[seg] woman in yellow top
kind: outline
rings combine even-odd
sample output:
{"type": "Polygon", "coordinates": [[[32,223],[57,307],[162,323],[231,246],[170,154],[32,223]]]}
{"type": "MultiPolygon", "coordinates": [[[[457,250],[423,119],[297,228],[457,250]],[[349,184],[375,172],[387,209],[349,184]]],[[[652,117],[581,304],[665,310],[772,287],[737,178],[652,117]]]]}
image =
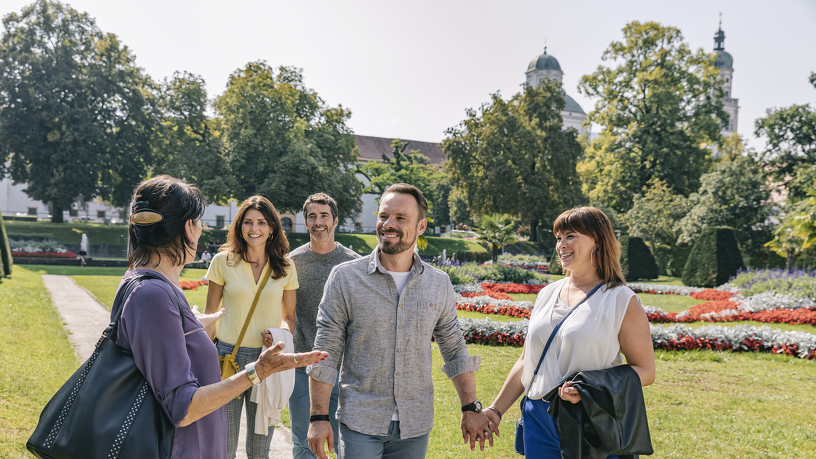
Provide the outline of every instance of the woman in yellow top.
{"type": "MultiPolygon", "coordinates": [[[[295,266],[288,256],[289,244],[282,227],[279,215],[270,201],[262,196],[253,196],[242,203],[228,233],[227,241],[212,260],[206,276],[209,281],[206,309],[206,313],[216,313],[223,306],[227,314],[218,321],[215,336],[218,340],[216,346],[220,356],[232,353],[249,312],[259,285],[271,269],[271,274],[262,292],[236,356],[236,361],[241,371],[247,363],[254,362],[260,355],[263,345],[272,346],[271,338],[260,333],[268,328],[281,328],[293,332],[295,328],[296,290],[299,286],[295,266]]],[[[230,459],[234,459],[236,455],[242,410],[242,405],[246,405],[247,432],[246,449],[248,459],[264,459],[268,457],[274,426],[270,426],[266,436],[254,434],[256,404],[250,402],[251,388],[226,405],[228,424],[228,453],[230,459]]]]}

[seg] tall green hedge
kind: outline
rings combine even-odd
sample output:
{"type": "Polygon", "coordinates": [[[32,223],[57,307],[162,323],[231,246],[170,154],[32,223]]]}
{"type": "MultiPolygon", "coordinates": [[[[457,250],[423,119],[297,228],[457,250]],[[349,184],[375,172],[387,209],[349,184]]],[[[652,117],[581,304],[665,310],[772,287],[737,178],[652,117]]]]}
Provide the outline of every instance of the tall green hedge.
{"type": "Polygon", "coordinates": [[[550,274],[559,275],[563,274],[560,263],[558,252],[554,251],[548,266],[548,270],[550,274]]]}
{"type": "Polygon", "coordinates": [[[659,269],[656,260],[642,238],[631,236],[624,236],[620,238],[621,250],[621,258],[620,260],[623,271],[624,278],[629,281],[633,281],[639,279],[657,279],[659,276],[659,269]]]}
{"type": "Polygon", "coordinates": [[[733,229],[729,227],[705,227],[697,239],[691,251],[684,269],[682,280],[685,285],[701,287],[714,287],[726,283],[730,277],[736,274],[737,270],[746,267],[737,243],[736,235],[733,229]]]}
{"type": "Polygon", "coordinates": [[[13,262],[10,247],[3,217],[0,211],[0,277],[5,276],[11,276],[13,262]]]}

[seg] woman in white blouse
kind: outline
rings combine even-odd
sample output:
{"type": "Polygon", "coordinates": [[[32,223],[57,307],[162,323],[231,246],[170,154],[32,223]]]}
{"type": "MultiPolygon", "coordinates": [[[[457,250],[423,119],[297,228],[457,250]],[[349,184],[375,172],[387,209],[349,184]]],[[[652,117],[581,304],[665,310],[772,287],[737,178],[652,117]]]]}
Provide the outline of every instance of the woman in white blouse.
{"type": "MultiPolygon", "coordinates": [[[[622,353],[627,363],[637,372],[643,387],[652,384],[655,378],[654,353],[648,319],[638,297],[625,284],[620,263],[620,247],[608,217],[595,207],[578,207],[562,213],[555,221],[553,230],[557,240],[556,250],[562,267],[567,277],[549,285],[539,293],[530,320],[526,342],[520,357],[511,370],[497,398],[485,412],[497,426],[504,412],[525,392],[528,397],[522,409],[524,428],[524,447],[528,457],[561,459],[560,444],[555,420],[546,412],[549,406],[541,397],[565,378],[578,371],[600,370],[623,364],[622,353]],[[533,374],[552,331],[564,315],[580,302],[599,284],[603,285],[565,321],[554,338],[535,378],[533,374]]],[[[574,404],[581,400],[578,392],[567,382],[559,390],[559,397],[574,404]]]]}

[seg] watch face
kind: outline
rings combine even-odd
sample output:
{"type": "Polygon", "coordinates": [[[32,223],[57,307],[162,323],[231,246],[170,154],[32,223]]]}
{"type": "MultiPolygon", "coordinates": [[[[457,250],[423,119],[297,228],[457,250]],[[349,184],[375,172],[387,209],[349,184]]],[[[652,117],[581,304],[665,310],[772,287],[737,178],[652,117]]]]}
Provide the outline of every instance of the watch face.
{"type": "Polygon", "coordinates": [[[474,402],[474,405],[476,409],[475,411],[479,414],[482,410],[482,406],[481,402],[477,400],[477,401],[474,402]]]}

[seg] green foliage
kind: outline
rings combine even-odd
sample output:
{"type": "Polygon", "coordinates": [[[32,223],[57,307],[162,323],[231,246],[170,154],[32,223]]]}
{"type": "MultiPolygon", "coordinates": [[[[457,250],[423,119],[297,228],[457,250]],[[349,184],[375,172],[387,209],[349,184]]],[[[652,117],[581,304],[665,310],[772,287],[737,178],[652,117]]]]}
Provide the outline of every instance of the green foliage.
{"type": "Polygon", "coordinates": [[[214,108],[217,116],[221,117],[222,138],[224,145],[223,174],[230,174],[231,197],[241,200],[253,195],[263,195],[270,199],[279,211],[298,212],[308,195],[318,192],[326,192],[337,201],[341,221],[358,212],[361,206],[362,183],[354,176],[358,150],[350,128],[345,124],[352,113],[343,107],[327,107],[315,91],[305,87],[302,74],[297,68],[281,67],[275,71],[264,62],[252,62],[230,75],[226,91],[214,101],[214,108]]]}
{"type": "Polygon", "coordinates": [[[665,182],[652,177],[648,187],[643,188],[643,194],[636,194],[634,198],[633,207],[622,217],[629,229],[630,235],[639,237],[650,244],[654,250],[659,243],[668,246],[675,245],[678,235],[678,223],[688,212],[687,200],[682,196],[673,193],[665,182]]]}
{"type": "Polygon", "coordinates": [[[740,246],[749,253],[756,251],[771,237],[772,224],[768,218],[776,212],[775,205],[771,199],[771,191],[765,179],[765,174],[760,165],[750,158],[742,156],[731,161],[721,161],[713,170],[702,177],[700,189],[691,195],[688,200],[690,211],[679,223],[680,235],[678,242],[689,243],[700,235],[702,228],[709,226],[729,226],[735,229],[740,246]]]}
{"type": "Polygon", "coordinates": [[[450,217],[451,211],[449,203],[450,195],[453,188],[450,179],[444,174],[440,174],[435,177],[442,177],[436,183],[434,187],[433,200],[430,207],[430,212],[435,226],[447,226],[451,225],[451,219],[450,217]]]}
{"type": "Polygon", "coordinates": [[[11,13],[3,19],[5,32],[0,45],[0,164],[5,165],[10,158],[9,171],[13,181],[26,183],[26,193],[33,199],[50,203],[53,222],[63,222],[63,210],[79,199],[89,201],[98,196],[120,207],[130,201],[133,188],[147,172],[152,160],[150,140],[155,123],[154,84],[135,63],[135,58],[115,35],[103,33],[92,18],[56,1],[39,0],[19,13],[11,13]]]}
{"type": "Polygon", "coordinates": [[[464,191],[460,187],[453,186],[449,195],[448,200],[449,213],[450,221],[454,224],[462,224],[470,227],[474,226],[474,221],[472,212],[468,209],[467,197],[464,191]]]}
{"type": "Polygon", "coordinates": [[[555,275],[562,275],[563,271],[560,263],[560,259],[557,251],[554,251],[550,260],[548,267],[548,273],[555,275]]]}
{"type": "Polygon", "coordinates": [[[701,287],[714,287],[726,283],[730,277],[736,274],[739,269],[745,267],[734,230],[728,227],[705,227],[700,233],[695,242],[684,269],[682,280],[685,285],[701,287]]]}
{"type": "Polygon", "coordinates": [[[631,208],[635,195],[648,185],[653,178],[665,182],[672,192],[684,196],[698,188],[700,177],[710,166],[710,153],[706,146],[719,143],[721,126],[729,121],[719,98],[723,96],[713,56],[700,49],[694,54],[683,41],[679,29],[652,22],[642,23],[634,20],[623,28],[623,41],[611,43],[601,58],[616,62],[616,67],[599,66],[595,72],[582,78],[579,89],[583,94],[600,99],[588,116],[588,121],[603,126],[600,137],[594,140],[578,168],[583,180],[583,189],[592,202],[600,202],[620,212],[625,212],[631,208]]]}
{"type": "Polygon", "coordinates": [[[549,276],[535,273],[522,268],[508,267],[497,264],[482,266],[475,263],[464,263],[460,266],[437,266],[437,268],[447,273],[450,277],[453,284],[470,284],[480,282],[503,282],[524,283],[530,280],[535,279],[544,282],[549,282],[549,276]]]}
{"type": "Polygon", "coordinates": [[[514,243],[516,240],[515,234],[513,229],[514,225],[508,215],[500,215],[495,214],[491,215],[486,215],[482,216],[479,227],[474,229],[478,236],[477,240],[488,245],[491,249],[492,259],[494,263],[497,261],[498,253],[500,248],[508,244],[514,243]]]}
{"type": "Polygon", "coordinates": [[[537,238],[537,227],[540,222],[552,222],[563,209],[572,207],[583,200],[575,167],[582,151],[574,130],[562,130],[563,122],[560,112],[564,107],[564,96],[560,84],[547,81],[535,89],[526,85],[523,91],[505,102],[498,93],[491,94],[491,101],[482,105],[479,110],[467,109],[467,117],[459,126],[448,129],[442,147],[447,154],[446,168],[455,186],[463,191],[467,198],[467,207],[475,214],[504,213],[513,215],[530,222],[531,238],[537,238]]]}
{"type": "Polygon", "coordinates": [[[816,110],[809,105],[805,104],[781,109],[772,108],[768,109],[766,117],[757,119],[755,123],[755,133],[758,137],[763,136],[767,137],[767,146],[762,157],[763,166],[769,171],[770,175],[775,183],[781,183],[784,188],[788,187],[798,168],[804,165],[816,165],[816,110]]]}
{"type": "Polygon", "coordinates": [[[785,215],[780,224],[774,232],[774,238],[764,245],[783,257],[787,259],[786,267],[790,272],[796,265],[795,260],[797,255],[801,253],[816,242],[816,191],[813,187],[816,182],[816,165],[798,168],[793,180],[789,184],[790,193],[785,208],[785,215]]]}
{"type": "Polygon", "coordinates": [[[633,236],[624,236],[620,238],[621,250],[621,257],[620,261],[623,273],[625,279],[632,281],[639,279],[657,279],[659,276],[659,269],[656,260],[642,238],[633,236]]]}
{"type": "Polygon", "coordinates": [[[0,213],[0,277],[7,276],[5,277],[11,276],[12,272],[13,260],[11,254],[10,243],[9,245],[8,235],[2,213],[0,213]]]}
{"type": "Polygon", "coordinates": [[[63,244],[80,244],[82,233],[87,233],[90,245],[102,245],[125,246],[127,242],[127,227],[122,225],[108,225],[81,223],[75,222],[57,224],[50,222],[16,222],[6,222],[7,231],[10,237],[17,239],[33,238],[52,239],[63,244]]]}
{"type": "Polygon", "coordinates": [[[547,263],[548,261],[546,258],[540,255],[533,255],[523,254],[515,255],[507,254],[503,254],[498,256],[498,261],[508,262],[531,263],[547,263]]]}
{"type": "Polygon", "coordinates": [[[740,290],[741,294],[748,296],[766,292],[772,292],[778,294],[789,295],[795,298],[816,298],[816,272],[809,272],[804,270],[790,271],[760,269],[741,272],[729,283],[740,290]]]}
{"type": "Polygon", "coordinates": [[[209,104],[204,80],[199,76],[185,72],[175,72],[172,79],[166,79],[161,83],[160,103],[162,121],[154,140],[156,159],[154,170],[156,174],[166,174],[183,179],[198,186],[212,203],[225,204],[231,195],[233,177],[229,174],[224,174],[222,153],[223,149],[220,119],[210,119],[207,114],[209,104]]]}

